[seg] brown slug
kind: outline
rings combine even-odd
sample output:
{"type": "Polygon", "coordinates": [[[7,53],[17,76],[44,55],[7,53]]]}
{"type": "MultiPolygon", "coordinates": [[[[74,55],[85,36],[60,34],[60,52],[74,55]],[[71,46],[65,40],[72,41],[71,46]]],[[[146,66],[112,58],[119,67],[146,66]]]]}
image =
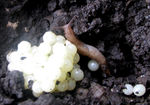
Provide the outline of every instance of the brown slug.
{"type": "Polygon", "coordinates": [[[103,54],[96,48],[90,45],[84,43],[79,40],[75,37],[75,34],[71,27],[71,24],[75,17],[73,17],[71,21],[67,24],[61,27],[64,29],[65,36],[67,39],[68,40],[74,44],[75,44],[78,50],[78,51],[81,55],[88,56],[90,58],[95,60],[100,64],[101,68],[103,71],[104,72],[108,75],[110,75],[110,72],[108,68],[107,67],[106,59],[105,58],[103,54]]]}

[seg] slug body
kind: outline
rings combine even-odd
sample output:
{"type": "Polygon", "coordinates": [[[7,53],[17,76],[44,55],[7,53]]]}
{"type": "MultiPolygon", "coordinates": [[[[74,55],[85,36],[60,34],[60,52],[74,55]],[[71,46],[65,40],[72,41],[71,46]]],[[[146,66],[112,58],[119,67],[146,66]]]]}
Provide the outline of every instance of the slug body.
{"type": "Polygon", "coordinates": [[[74,44],[75,44],[77,48],[79,53],[85,56],[87,56],[92,59],[96,60],[100,65],[102,70],[108,75],[110,75],[110,72],[107,68],[106,60],[102,53],[101,52],[100,53],[98,49],[90,45],[86,44],[82,42],[76,38],[74,33],[70,25],[72,21],[72,19],[69,23],[63,26],[64,31],[65,35],[65,36],[67,39],[68,40],[74,44]]]}

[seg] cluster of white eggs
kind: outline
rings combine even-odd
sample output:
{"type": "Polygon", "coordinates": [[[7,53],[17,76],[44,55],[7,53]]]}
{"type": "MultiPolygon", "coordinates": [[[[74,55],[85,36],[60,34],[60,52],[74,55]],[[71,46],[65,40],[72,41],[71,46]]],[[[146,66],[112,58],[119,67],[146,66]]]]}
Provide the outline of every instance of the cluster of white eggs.
{"type": "Polygon", "coordinates": [[[29,83],[31,79],[33,82],[32,89],[33,95],[37,97],[41,95],[44,92],[63,92],[67,90],[73,90],[76,86],[76,81],[79,81],[83,79],[84,75],[83,71],[81,70],[79,65],[77,64],[80,58],[77,52],[77,50],[76,46],[67,40],[62,36],[60,35],[55,35],[53,32],[49,31],[43,35],[43,42],[38,46],[31,46],[30,42],[24,41],[23,41],[18,44],[18,48],[17,51],[9,52],[11,53],[7,54],[7,59],[9,63],[8,66],[8,70],[10,71],[17,70],[21,72],[23,72],[25,83],[25,87],[27,90],[29,83]]]}
{"type": "Polygon", "coordinates": [[[145,86],[142,84],[138,84],[133,87],[131,84],[125,84],[125,89],[122,90],[125,95],[132,95],[130,94],[134,93],[134,95],[139,96],[143,96],[145,94],[146,90],[145,86]]]}

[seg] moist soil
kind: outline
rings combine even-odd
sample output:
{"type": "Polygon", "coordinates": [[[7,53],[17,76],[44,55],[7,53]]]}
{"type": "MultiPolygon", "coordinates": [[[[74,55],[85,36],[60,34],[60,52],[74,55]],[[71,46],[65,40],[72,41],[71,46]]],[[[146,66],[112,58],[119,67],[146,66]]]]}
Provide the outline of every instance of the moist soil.
{"type": "Polygon", "coordinates": [[[150,43],[150,17],[149,0],[80,0],[0,0],[0,105],[150,105],[150,43]],[[23,74],[17,71],[9,72],[7,69],[7,63],[6,56],[9,51],[15,50],[18,43],[23,40],[26,40],[32,43],[32,45],[37,45],[41,42],[41,38],[43,34],[47,31],[51,30],[57,34],[65,35],[61,28],[56,28],[64,25],[68,23],[74,16],[78,16],[72,23],[72,27],[75,33],[76,37],[85,43],[89,44],[96,47],[100,51],[103,53],[107,60],[108,66],[111,72],[111,76],[106,76],[100,68],[97,72],[92,72],[88,69],[87,64],[90,58],[81,55],[80,65],[85,74],[84,79],[80,82],[78,82],[75,90],[62,93],[45,93],[36,99],[32,94],[31,90],[24,90],[24,83],[23,74]],[[145,85],[146,89],[147,89],[145,95],[138,97],[134,95],[127,96],[123,94],[122,90],[127,83],[132,84],[133,86],[140,83],[145,85]]]}

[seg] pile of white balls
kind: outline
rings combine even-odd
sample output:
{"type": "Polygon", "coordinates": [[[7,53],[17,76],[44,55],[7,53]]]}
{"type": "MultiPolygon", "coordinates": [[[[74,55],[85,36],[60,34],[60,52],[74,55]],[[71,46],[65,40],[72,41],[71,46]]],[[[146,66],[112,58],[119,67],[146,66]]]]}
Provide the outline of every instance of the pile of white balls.
{"type": "Polygon", "coordinates": [[[62,36],[60,35],[56,35],[50,31],[47,31],[43,36],[43,42],[38,46],[31,46],[31,44],[27,41],[23,41],[18,44],[18,47],[17,51],[10,52],[7,56],[7,61],[9,62],[8,66],[8,70],[10,71],[17,70],[21,72],[23,72],[25,83],[25,88],[28,89],[29,81],[32,80],[33,82],[32,89],[33,95],[37,97],[41,95],[44,92],[63,92],[67,90],[73,90],[76,86],[76,81],[80,81],[83,79],[84,75],[83,71],[81,70],[79,65],[77,64],[80,58],[77,52],[77,50],[76,46],[67,40],[62,36]]]}
{"type": "Polygon", "coordinates": [[[146,89],[144,85],[142,84],[138,84],[133,87],[131,84],[125,84],[125,89],[122,90],[125,95],[132,95],[130,94],[134,93],[134,95],[139,96],[139,97],[144,95],[146,91],[146,89]]]}

